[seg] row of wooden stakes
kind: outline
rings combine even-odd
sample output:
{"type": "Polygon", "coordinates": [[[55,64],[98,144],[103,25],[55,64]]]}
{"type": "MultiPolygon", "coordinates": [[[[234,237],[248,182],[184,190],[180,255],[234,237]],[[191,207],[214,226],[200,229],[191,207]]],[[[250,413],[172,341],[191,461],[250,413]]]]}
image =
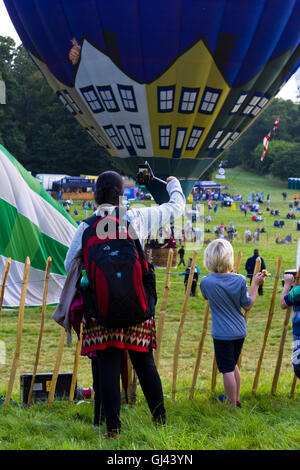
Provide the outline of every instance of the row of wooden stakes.
{"type": "MultiPolygon", "coordinates": [[[[187,309],[198,252],[194,251],[188,282],[175,343],[173,364],[172,398],[175,399],[177,391],[176,389],[179,357],[180,345],[187,309]]],[[[279,279],[283,257],[279,257],[277,264],[275,278],[264,336],[252,388],[252,394],[255,395],[257,391],[262,364],[272,320],[274,312],[279,279]]],[[[157,366],[159,365],[160,349],[164,321],[166,312],[168,295],[170,287],[170,274],[172,263],[172,251],[170,248],[163,297],[158,323],[157,340],[157,347],[155,357],[157,366]]],[[[191,386],[189,390],[189,397],[193,399],[203,351],[204,343],[207,332],[208,323],[210,311],[209,302],[206,300],[202,329],[195,362],[191,386]]],[[[275,395],[282,363],[285,342],[289,323],[293,307],[289,307],[286,311],[276,364],[271,389],[271,394],[275,395]]],[[[211,384],[211,391],[215,391],[217,376],[217,364],[214,356],[213,362],[211,384]]],[[[233,271],[238,273],[242,257],[242,252],[238,252],[233,271]]],[[[257,256],[253,278],[261,269],[261,259],[257,256]]],[[[291,390],[291,396],[295,393],[297,378],[294,374],[291,390]]],[[[300,266],[296,276],[295,285],[299,285],[300,273],[300,266]]],[[[247,323],[249,312],[245,311],[244,313],[247,323]]],[[[239,359],[239,368],[241,368],[242,354],[239,359]]]]}
{"type": "MultiPolygon", "coordinates": [[[[30,260],[28,256],[25,262],[19,308],[16,344],[7,390],[4,406],[8,406],[10,403],[17,369],[20,357],[23,321],[30,268],[30,260]]],[[[178,328],[175,344],[173,361],[172,399],[176,399],[176,392],[180,347],[184,324],[186,317],[191,288],[198,255],[198,251],[194,251],[193,257],[178,328]]],[[[168,300],[173,257],[173,250],[169,249],[165,278],[163,296],[158,317],[157,336],[157,343],[155,353],[155,362],[158,369],[159,367],[162,340],[168,300]]],[[[32,404],[33,387],[35,382],[39,361],[46,314],[48,287],[52,260],[49,256],[46,265],[44,280],[41,321],[32,379],[27,402],[28,407],[32,404]]],[[[278,283],[282,262],[282,256],[278,260],[265,332],[252,388],[252,394],[256,395],[265,350],[274,312],[278,283]]],[[[204,343],[207,332],[210,310],[208,301],[206,301],[202,329],[195,362],[191,386],[189,390],[189,398],[193,399],[203,351],[204,343]]],[[[276,392],[283,356],[285,340],[292,310],[290,306],[286,311],[273,380],[271,390],[273,396],[276,392]]],[[[58,375],[61,365],[66,335],[65,329],[61,328],[61,335],[55,364],[48,396],[48,406],[53,405],[58,375]]],[[[82,338],[82,331],[76,346],[69,398],[69,403],[73,403],[77,377],[82,338]]],[[[6,283],[12,259],[8,259],[4,270],[0,292],[0,319],[6,283]]],[[[134,398],[136,391],[136,376],[129,359],[129,386],[128,395],[134,398]]],[[[212,371],[211,390],[214,391],[217,379],[217,365],[214,357],[212,371]]],[[[234,272],[238,273],[243,253],[239,252],[234,265],[234,272]]],[[[257,257],[253,278],[261,270],[261,259],[257,257]]],[[[297,378],[294,374],[291,390],[291,396],[295,391],[297,378]]],[[[300,273],[300,267],[296,277],[295,285],[299,285],[300,273]]],[[[248,319],[248,312],[245,312],[246,323],[248,319]]],[[[239,367],[241,367],[242,356],[240,356],[239,367]]]]}

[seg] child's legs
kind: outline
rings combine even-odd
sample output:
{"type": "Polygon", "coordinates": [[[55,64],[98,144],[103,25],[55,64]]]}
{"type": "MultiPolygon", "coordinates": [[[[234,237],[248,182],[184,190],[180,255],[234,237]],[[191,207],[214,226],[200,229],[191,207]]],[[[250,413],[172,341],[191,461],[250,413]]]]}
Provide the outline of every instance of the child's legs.
{"type": "Polygon", "coordinates": [[[237,364],[243,345],[244,339],[230,341],[214,340],[214,344],[216,361],[219,370],[223,375],[223,379],[225,391],[229,402],[234,405],[239,401],[240,397],[240,372],[237,364]]]}
{"type": "Polygon", "coordinates": [[[236,365],[234,370],[233,372],[223,373],[223,379],[225,391],[229,402],[234,405],[240,401],[240,372],[238,366],[236,365]]]}
{"type": "Polygon", "coordinates": [[[235,375],[235,371],[224,373],[223,374],[223,380],[225,391],[228,401],[231,405],[235,406],[237,401],[237,385],[235,375]]]}

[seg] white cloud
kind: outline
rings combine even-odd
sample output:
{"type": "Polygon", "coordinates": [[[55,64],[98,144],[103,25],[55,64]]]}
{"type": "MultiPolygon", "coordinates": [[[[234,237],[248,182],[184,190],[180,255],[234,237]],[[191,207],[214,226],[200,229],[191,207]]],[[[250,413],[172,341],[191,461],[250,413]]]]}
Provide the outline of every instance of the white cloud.
{"type": "Polygon", "coordinates": [[[0,19],[1,17],[0,26],[0,35],[3,36],[8,36],[12,38],[15,42],[18,47],[21,43],[21,41],[12,23],[8,14],[4,3],[3,0],[0,0],[0,19]]]}

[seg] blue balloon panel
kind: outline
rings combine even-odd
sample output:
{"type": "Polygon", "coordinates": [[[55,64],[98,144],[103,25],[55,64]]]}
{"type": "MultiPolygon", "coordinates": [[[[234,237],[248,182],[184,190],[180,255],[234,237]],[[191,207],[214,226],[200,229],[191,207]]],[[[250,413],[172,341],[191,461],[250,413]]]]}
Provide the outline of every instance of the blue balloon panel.
{"type": "Polygon", "coordinates": [[[231,146],[268,105],[300,63],[300,0],[130,0],[4,0],[9,15],[26,49],[62,102],[98,144],[117,160],[120,170],[135,177],[138,164],[146,160],[154,166],[157,176],[174,175],[186,181],[187,189],[227,148],[231,146]]]}

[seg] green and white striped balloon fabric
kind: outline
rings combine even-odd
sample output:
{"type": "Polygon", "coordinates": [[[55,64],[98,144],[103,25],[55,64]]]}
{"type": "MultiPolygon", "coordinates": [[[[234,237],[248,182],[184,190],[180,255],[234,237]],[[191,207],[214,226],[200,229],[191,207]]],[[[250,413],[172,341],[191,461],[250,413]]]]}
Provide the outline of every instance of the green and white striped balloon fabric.
{"type": "Polygon", "coordinates": [[[37,306],[42,304],[44,273],[48,256],[52,258],[51,272],[47,299],[49,304],[58,302],[65,279],[66,273],[64,267],[64,261],[68,248],[76,230],[77,225],[65,210],[47,192],[42,185],[0,144],[0,273],[1,277],[7,260],[10,256],[12,261],[5,291],[3,306],[14,307],[19,305],[25,258],[29,256],[31,264],[29,281],[26,298],[26,306],[37,306]]]}

